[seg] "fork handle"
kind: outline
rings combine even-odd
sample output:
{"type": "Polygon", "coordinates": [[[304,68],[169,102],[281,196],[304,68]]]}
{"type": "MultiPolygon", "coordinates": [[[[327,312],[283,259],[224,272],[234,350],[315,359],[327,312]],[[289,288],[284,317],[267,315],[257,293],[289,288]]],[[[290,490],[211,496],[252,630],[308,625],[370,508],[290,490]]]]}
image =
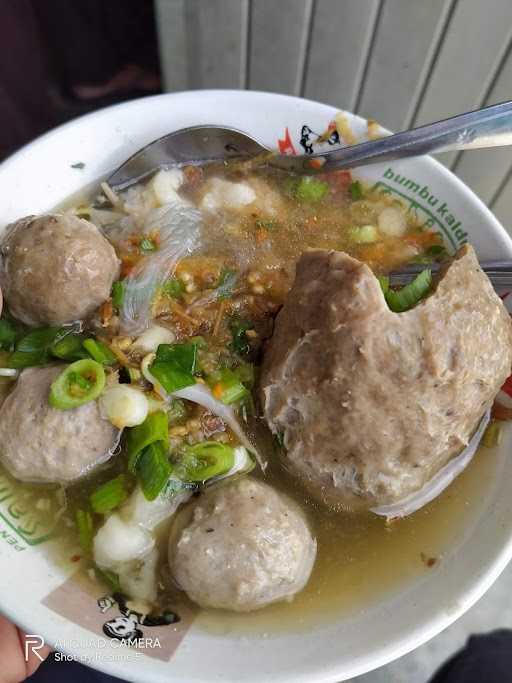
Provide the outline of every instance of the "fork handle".
{"type": "MultiPolygon", "coordinates": [[[[512,286],[512,261],[500,260],[498,261],[486,261],[480,262],[480,266],[487,275],[495,287],[503,287],[512,286]]],[[[428,264],[411,264],[398,271],[394,271],[390,273],[390,280],[392,284],[401,285],[406,285],[416,277],[418,273],[426,269],[430,269],[434,273],[438,271],[444,264],[435,262],[428,264]]]]}

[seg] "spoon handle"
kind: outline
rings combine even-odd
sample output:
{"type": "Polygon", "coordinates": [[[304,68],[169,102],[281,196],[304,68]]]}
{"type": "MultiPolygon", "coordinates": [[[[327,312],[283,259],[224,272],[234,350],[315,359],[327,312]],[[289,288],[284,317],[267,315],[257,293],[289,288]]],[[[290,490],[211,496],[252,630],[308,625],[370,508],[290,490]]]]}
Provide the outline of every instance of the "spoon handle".
{"type": "Polygon", "coordinates": [[[275,158],[275,165],[295,171],[299,162],[303,169],[310,168],[311,160],[320,156],[325,160],[319,171],[346,169],[371,163],[384,162],[412,156],[438,152],[512,145],[512,100],[470,112],[458,115],[447,119],[382,138],[342,148],[322,154],[309,155],[298,158],[281,156],[275,158]]]}

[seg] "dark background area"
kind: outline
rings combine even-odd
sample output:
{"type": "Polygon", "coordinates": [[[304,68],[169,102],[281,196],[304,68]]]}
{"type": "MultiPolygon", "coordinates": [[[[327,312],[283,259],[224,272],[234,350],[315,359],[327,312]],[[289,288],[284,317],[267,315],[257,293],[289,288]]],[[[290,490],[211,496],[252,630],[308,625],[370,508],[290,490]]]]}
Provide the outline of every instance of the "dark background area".
{"type": "Polygon", "coordinates": [[[149,0],[0,0],[0,44],[3,48],[0,63],[0,160],[45,131],[74,117],[117,102],[160,92],[160,72],[153,2],[149,0]]]}

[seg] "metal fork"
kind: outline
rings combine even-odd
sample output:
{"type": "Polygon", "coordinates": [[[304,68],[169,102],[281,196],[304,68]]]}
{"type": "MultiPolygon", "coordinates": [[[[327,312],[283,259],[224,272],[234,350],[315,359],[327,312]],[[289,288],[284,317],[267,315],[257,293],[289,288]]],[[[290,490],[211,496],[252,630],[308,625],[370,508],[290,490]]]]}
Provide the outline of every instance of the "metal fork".
{"type": "MultiPolygon", "coordinates": [[[[512,260],[493,260],[480,262],[480,266],[487,275],[495,288],[499,288],[512,286],[512,260]]],[[[405,285],[412,281],[418,273],[429,268],[435,274],[444,264],[435,262],[423,264],[411,264],[402,269],[390,273],[390,283],[393,285],[405,285]]]]}

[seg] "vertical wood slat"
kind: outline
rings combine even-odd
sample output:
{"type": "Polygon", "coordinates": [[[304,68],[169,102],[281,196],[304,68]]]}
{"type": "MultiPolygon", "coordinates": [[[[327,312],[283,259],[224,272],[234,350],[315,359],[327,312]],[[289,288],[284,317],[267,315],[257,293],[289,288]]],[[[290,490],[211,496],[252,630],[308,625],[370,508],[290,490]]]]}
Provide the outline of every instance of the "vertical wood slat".
{"type": "MultiPolygon", "coordinates": [[[[483,100],[502,57],[504,46],[508,43],[512,22],[512,2],[508,0],[459,0],[456,5],[428,83],[414,121],[414,126],[445,118],[457,113],[477,108],[483,100]]],[[[448,156],[448,163],[452,164],[457,155],[453,153],[448,156]]]]}
{"type": "Polygon", "coordinates": [[[380,4],[379,0],[317,0],[313,20],[310,49],[304,83],[303,96],[323,102],[327,102],[344,109],[353,109],[357,98],[376,19],[380,4]]]}
{"type": "Polygon", "coordinates": [[[156,0],[156,8],[163,67],[164,86],[166,90],[205,88],[239,88],[245,85],[245,65],[247,45],[246,34],[248,6],[249,0],[160,0],[156,0]]]}
{"type": "Polygon", "coordinates": [[[305,11],[302,33],[300,43],[299,59],[297,66],[297,76],[293,93],[294,95],[299,96],[303,94],[306,75],[310,52],[312,36],[314,15],[316,11],[318,0],[307,0],[305,11]]]}
{"type": "Polygon", "coordinates": [[[445,23],[447,13],[454,0],[431,0],[427,2],[405,2],[401,0],[385,0],[375,38],[374,45],[362,89],[359,108],[359,113],[365,117],[376,118],[383,125],[395,131],[404,129],[407,125],[407,112],[411,105],[411,100],[435,46],[439,32],[445,23]]]}
{"type": "Polygon", "coordinates": [[[301,77],[300,70],[301,52],[304,34],[308,27],[311,0],[252,0],[251,15],[251,37],[250,64],[248,85],[250,89],[290,93],[294,92],[301,77]]]}
{"type": "Polygon", "coordinates": [[[178,91],[190,88],[187,69],[187,57],[185,25],[185,14],[184,10],[185,0],[155,0],[155,12],[163,85],[164,91],[178,91]]]}
{"type": "Polygon", "coordinates": [[[241,31],[240,61],[239,82],[239,87],[243,89],[249,88],[250,68],[251,35],[252,31],[252,0],[242,0],[241,31]]]}

